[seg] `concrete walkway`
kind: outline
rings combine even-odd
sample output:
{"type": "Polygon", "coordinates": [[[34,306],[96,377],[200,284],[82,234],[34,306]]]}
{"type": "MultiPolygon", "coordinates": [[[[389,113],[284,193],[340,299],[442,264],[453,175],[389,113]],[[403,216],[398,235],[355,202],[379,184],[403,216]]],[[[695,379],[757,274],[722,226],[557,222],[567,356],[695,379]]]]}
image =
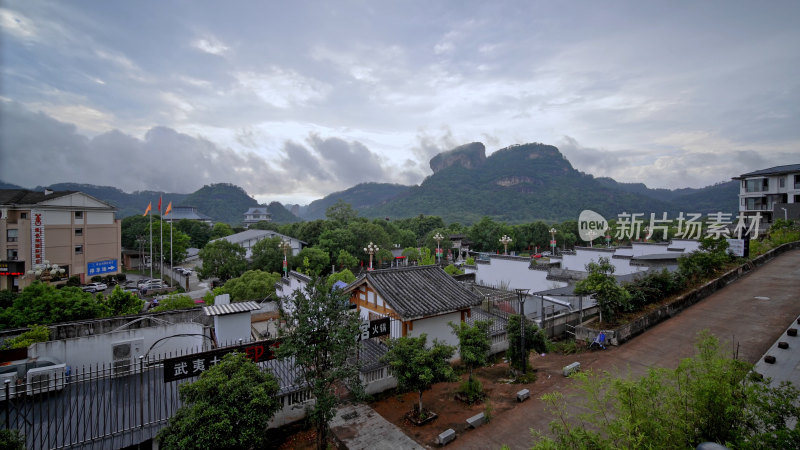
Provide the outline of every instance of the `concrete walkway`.
{"type": "MultiPolygon", "coordinates": [[[[693,355],[697,332],[708,330],[723,341],[745,361],[755,364],[767,351],[779,358],[778,364],[771,366],[759,363],[756,369],[779,380],[796,378],[800,360],[786,350],[775,350],[773,346],[777,340],[788,341],[791,349],[800,349],[800,338],[791,338],[786,335],[787,326],[800,327],[796,322],[800,311],[800,250],[793,250],[782,255],[675,316],[661,323],[619,347],[611,347],[607,350],[580,354],[575,358],[584,368],[642,375],[651,367],[675,368],[682,359],[693,355]]],[[[533,428],[547,433],[552,416],[546,412],[540,398],[542,391],[513,410],[496,417],[492,423],[460,435],[457,440],[459,449],[498,449],[505,443],[513,449],[528,449],[533,443],[529,430],[533,428]]],[[[568,394],[575,391],[571,381],[555,372],[551,374],[540,372],[540,376],[548,375],[561,378],[551,388],[568,394]]]]}
{"type": "Polygon", "coordinates": [[[351,450],[367,449],[372,450],[408,450],[424,449],[413,440],[405,435],[401,430],[385,419],[367,405],[361,404],[342,406],[330,424],[331,430],[336,436],[341,441],[351,450]]]}

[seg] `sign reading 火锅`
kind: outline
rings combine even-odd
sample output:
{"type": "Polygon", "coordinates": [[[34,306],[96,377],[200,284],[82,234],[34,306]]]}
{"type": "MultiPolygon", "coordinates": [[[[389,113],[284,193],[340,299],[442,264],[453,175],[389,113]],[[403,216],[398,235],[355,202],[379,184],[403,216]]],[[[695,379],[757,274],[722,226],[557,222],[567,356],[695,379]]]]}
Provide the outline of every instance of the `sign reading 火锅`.
{"type": "Polygon", "coordinates": [[[107,260],[95,262],[91,262],[87,264],[87,269],[90,276],[98,275],[106,273],[117,273],[117,259],[110,259],[112,260],[107,260]]]}
{"type": "Polygon", "coordinates": [[[215,350],[164,360],[164,383],[198,376],[203,372],[220,362],[225,355],[231,353],[236,352],[243,353],[247,358],[256,363],[274,359],[276,350],[281,343],[276,340],[267,340],[238,346],[215,350]]]}
{"type": "Polygon", "coordinates": [[[365,321],[360,324],[360,332],[356,338],[357,341],[364,340],[375,337],[390,335],[390,317],[384,317],[386,318],[377,319],[367,322],[365,321]]]}
{"type": "Polygon", "coordinates": [[[31,231],[32,243],[31,247],[32,255],[32,265],[39,264],[44,264],[45,259],[45,238],[43,212],[39,210],[31,210],[31,231]]]}

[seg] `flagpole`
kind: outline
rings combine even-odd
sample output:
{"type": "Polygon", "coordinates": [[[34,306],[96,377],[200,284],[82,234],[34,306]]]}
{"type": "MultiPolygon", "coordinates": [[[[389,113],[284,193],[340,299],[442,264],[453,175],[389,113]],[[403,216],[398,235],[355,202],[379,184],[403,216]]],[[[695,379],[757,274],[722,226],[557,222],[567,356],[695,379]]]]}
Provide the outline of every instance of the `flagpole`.
{"type": "Polygon", "coordinates": [[[173,282],[172,284],[174,274],[173,248],[172,233],[172,223],[170,220],[170,270],[171,268],[170,280],[172,280],[170,283],[170,287],[172,287],[173,282]]]}
{"type": "Polygon", "coordinates": [[[164,276],[163,271],[163,215],[161,209],[161,198],[160,196],[159,203],[160,227],[160,267],[159,274],[160,272],[160,277],[163,281],[164,276]]]}
{"type": "Polygon", "coordinates": [[[153,250],[153,244],[152,240],[153,240],[152,219],[152,214],[150,214],[150,254],[149,252],[150,260],[150,279],[154,278],[153,277],[153,262],[152,258],[153,250]]]}

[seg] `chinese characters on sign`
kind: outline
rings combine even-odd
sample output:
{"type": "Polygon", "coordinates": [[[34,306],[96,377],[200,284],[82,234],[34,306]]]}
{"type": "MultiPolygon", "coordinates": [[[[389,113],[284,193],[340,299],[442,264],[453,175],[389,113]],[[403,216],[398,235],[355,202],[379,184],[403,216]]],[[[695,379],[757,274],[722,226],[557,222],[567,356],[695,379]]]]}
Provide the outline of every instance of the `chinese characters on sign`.
{"type": "MultiPolygon", "coordinates": [[[[677,223],[677,229],[676,238],[689,239],[699,239],[703,237],[708,237],[716,239],[725,238],[731,238],[742,239],[743,235],[752,238],[757,238],[759,233],[760,212],[752,216],[746,216],[741,213],[734,218],[732,214],[719,212],[707,214],[705,222],[701,213],[685,213],[681,212],[676,219],[677,223]],[[706,228],[704,235],[703,230],[704,224],[706,228]]],[[[642,232],[645,231],[644,239],[649,239],[655,235],[660,235],[661,239],[666,240],[669,228],[674,220],[668,218],[666,212],[659,217],[654,213],[650,214],[648,221],[643,213],[622,213],[618,216],[614,237],[619,240],[631,239],[638,240],[642,237],[642,232]]]]}
{"type": "Polygon", "coordinates": [[[89,275],[97,275],[105,273],[117,273],[117,262],[116,258],[111,260],[107,260],[96,262],[91,262],[87,264],[87,267],[89,275]]]}
{"type": "Polygon", "coordinates": [[[31,213],[32,217],[31,226],[32,243],[31,247],[32,253],[32,264],[43,264],[45,259],[45,238],[44,229],[43,212],[36,210],[32,210],[31,213]]]}
{"type": "Polygon", "coordinates": [[[386,318],[377,319],[369,321],[370,322],[365,321],[360,324],[360,332],[356,337],[356,341],[365,340],[370,338],[388,335],[390,334],[390,317],[384,317],[386,318]]]}
{"type": "Polygon", "coordinates": [[[256,363],[275,359],[275,350],[280,346],[280,342],[276,340],[267,340],[223,349],[215,350],[164,360],[164,383],[192,377],[198,376],[203,372],[220,362],[226,354],[236,352],[242,353],[249,359],[256,363]]]}

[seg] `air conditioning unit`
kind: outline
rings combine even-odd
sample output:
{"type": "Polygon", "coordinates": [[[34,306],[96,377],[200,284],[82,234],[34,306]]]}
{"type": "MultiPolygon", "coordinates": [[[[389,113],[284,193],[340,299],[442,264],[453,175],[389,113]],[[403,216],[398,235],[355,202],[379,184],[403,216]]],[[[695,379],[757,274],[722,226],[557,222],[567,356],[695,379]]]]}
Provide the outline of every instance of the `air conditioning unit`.
{"type": "Polygon", "coordinates": [[[16,397],[16,388],[18,377],[16,372],[6,373],[0,374],[0,401],[6,400],[6,392],[5,385],[6,380],[10,381],[9,382],[9,392],[8,397],[12,398],[16,397]]]}
{"type": "Polygon", "coordinates": [[[55,365],[31,369],[26,374],[27,387],[26,394],[33,395],[45,392],[54,391],[59,391],[63,389],[65,384],[66,364],[55,365]]]}
{"type": "Polygon", "coordinates": [[[143,339],[119,342],[112,344],[112,375],[117,376],[123,376],[128,375],[136,371],[136,357],[142,353],[143,339]]]}

